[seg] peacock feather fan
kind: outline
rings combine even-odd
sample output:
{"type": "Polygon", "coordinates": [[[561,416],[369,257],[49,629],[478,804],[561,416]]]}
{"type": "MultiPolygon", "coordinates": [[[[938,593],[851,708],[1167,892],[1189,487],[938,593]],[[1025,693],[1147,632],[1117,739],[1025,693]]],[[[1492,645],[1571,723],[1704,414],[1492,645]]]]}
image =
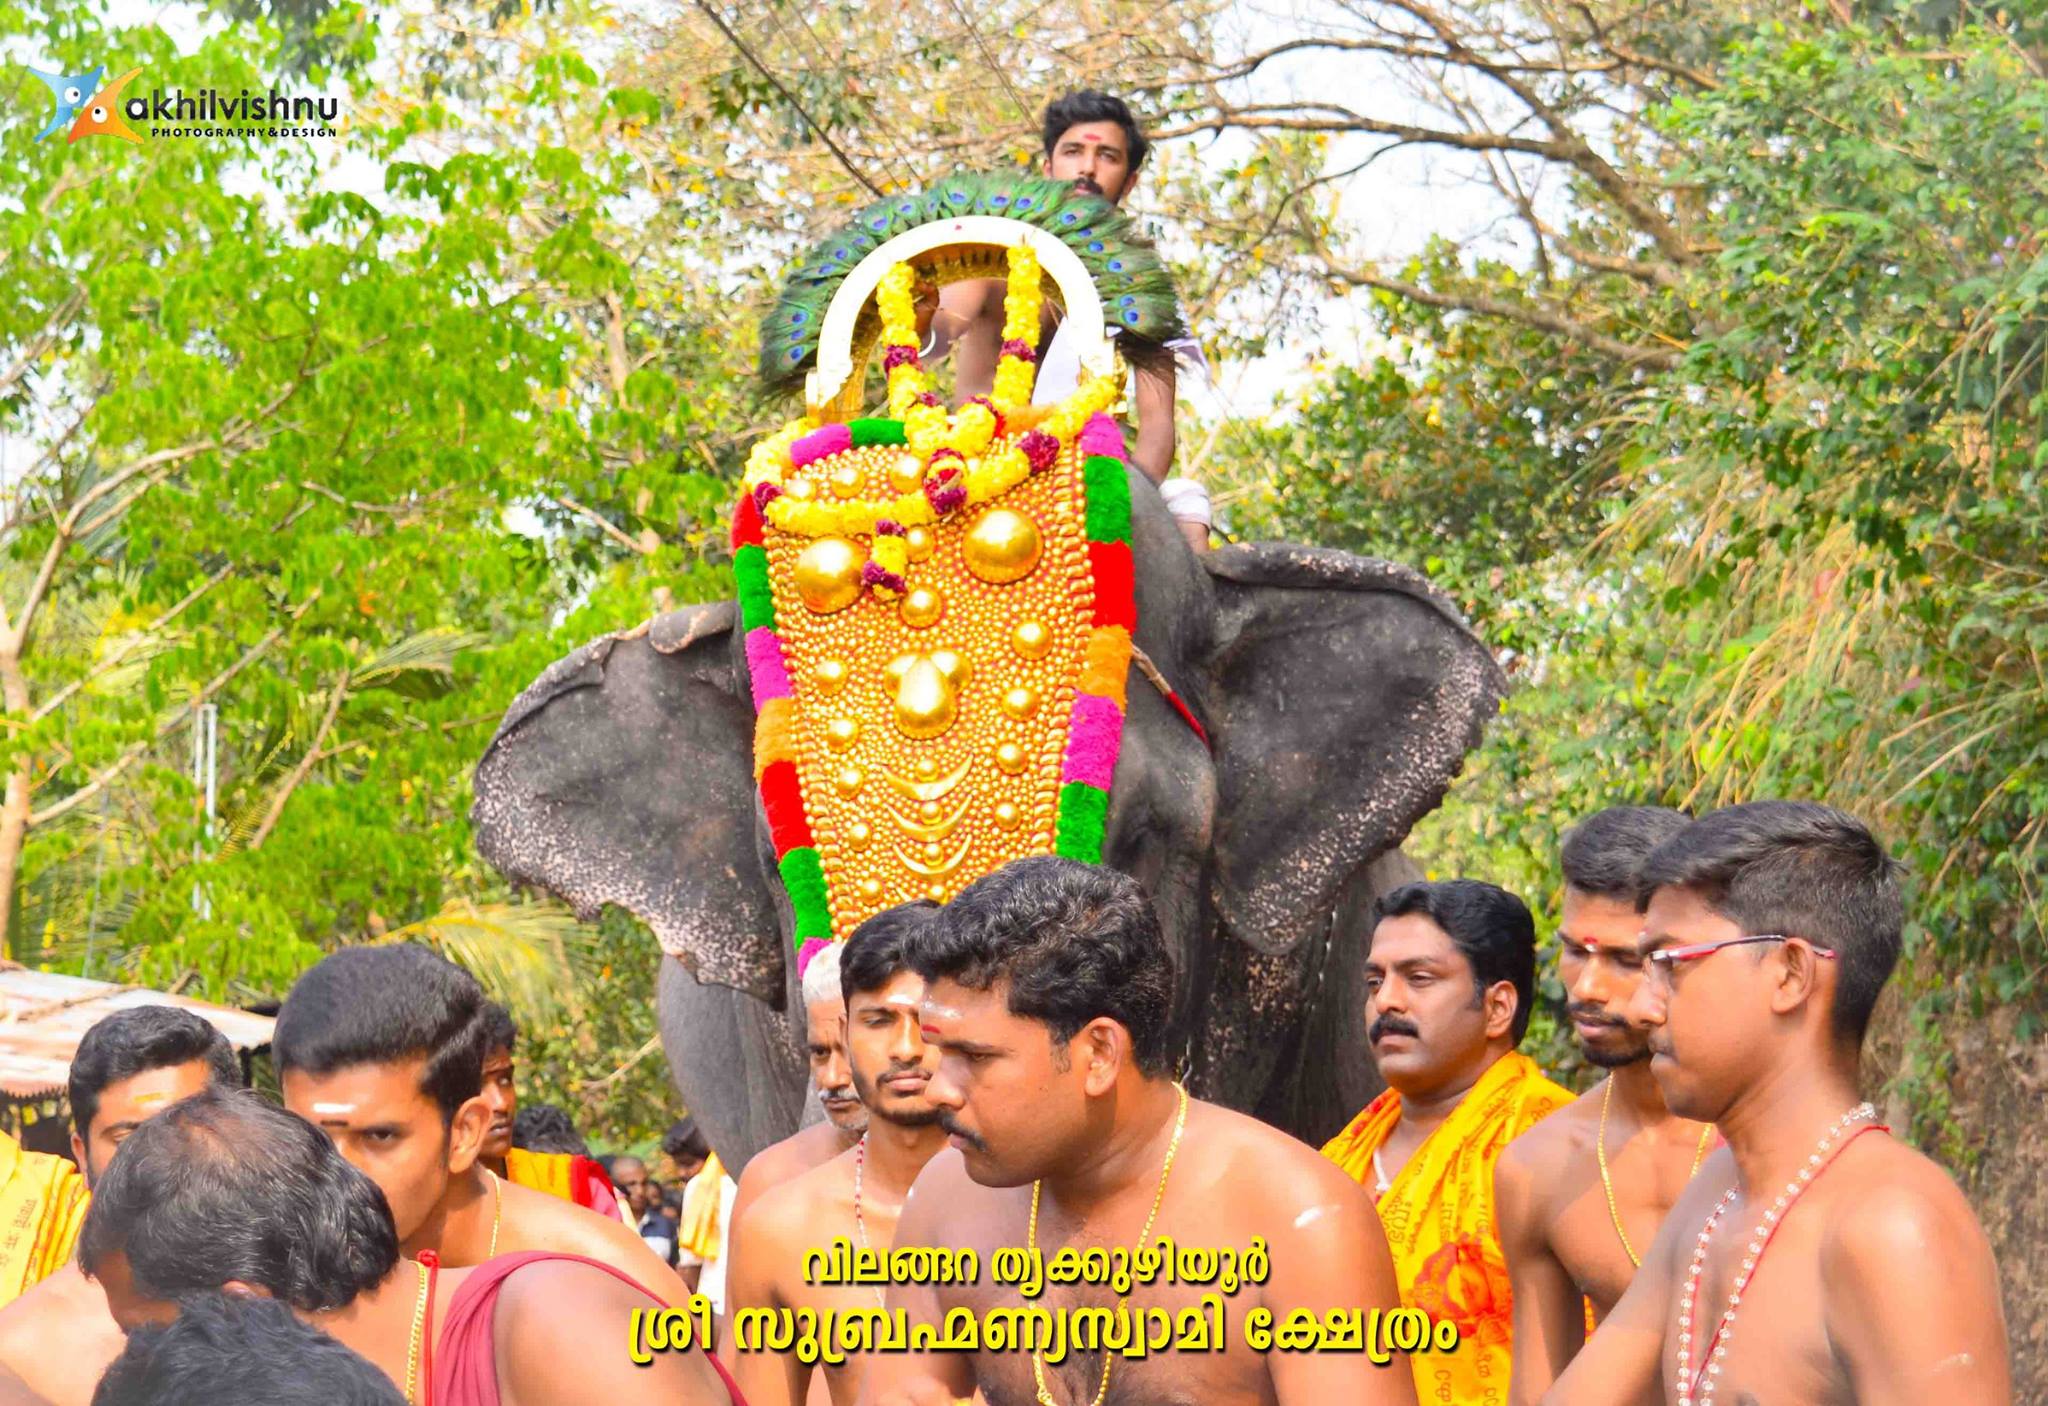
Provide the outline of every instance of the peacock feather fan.
{"type": "Polygon", "coordinates": [[[1170,273],[1149,240],[1138,233],[1134,220],[1104,198],[1079,192],[1068,182],[991,173],[958,173],[919,192],[888,196],[858,211],[840,230],[808,250],[785,280],[760,329],[759,375],[770,393],[798,391],[816,360],[826,308],[846,277],[867,254],[898,235],[922,225],[969,215],[999,216],[1023,221],[1057,235],[1082,260],[1102,301],[1107,323],[1126,334],[1159,344],[1186,334],[1170,273]]]}

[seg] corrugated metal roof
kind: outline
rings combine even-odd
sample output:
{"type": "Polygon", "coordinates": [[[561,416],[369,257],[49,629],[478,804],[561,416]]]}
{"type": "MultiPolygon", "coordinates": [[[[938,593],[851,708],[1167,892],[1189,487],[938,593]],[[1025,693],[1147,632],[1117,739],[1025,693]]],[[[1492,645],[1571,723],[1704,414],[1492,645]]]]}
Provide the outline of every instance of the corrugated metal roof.
{"type": "Polygon", "coordinates": [[[254,1049],[270,1043],[274,1022],[271,1018],[151,990],[20,968],[0,963],[0,1093],[19,1099],[41,1098],[64,1091],[76,1046],[90,1027],[116,1010],[155,1004],[177,1005],[196,1012],[217,1027],[239,1051],[254,1049]]]}

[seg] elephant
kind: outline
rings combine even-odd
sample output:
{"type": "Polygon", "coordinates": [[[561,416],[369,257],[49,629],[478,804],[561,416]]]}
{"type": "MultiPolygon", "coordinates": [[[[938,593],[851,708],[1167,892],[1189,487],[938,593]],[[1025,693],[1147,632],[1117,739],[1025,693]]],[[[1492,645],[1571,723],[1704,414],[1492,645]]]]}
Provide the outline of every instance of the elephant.
{"type": "MultiPolygon", "coordinates": [[[[1177,969],[1173,1040],[1189,1090],[1311,1139],[1331,1134],[1379,1088],[1364,1038],[1363,941],[1374,895],[1417,874],[1398,849],[1413,825],[1439,803],[1506,693],[1498,663],[1452,605],[1411,569],[1334,550],[1269,542],[1190,551],[1149,479],[1130,471],[1139,647],[1206,730],[1206,739],[1134,670],[1102,861],[1137,877],[1153,901],[1177,969]]],[[[586,645],[554,664],[511,704],[476,770],[473,820],[480,853],[510,880],[558,895],[586,918],[615,903],[646,922],[666,953],[657,983],[658,1020],[677,1089],[730,1170],[796,1129],[809,1107],[791,918],[750,769],[753,713],[735,604],[721,600],[676,610],[586,645]]]]}

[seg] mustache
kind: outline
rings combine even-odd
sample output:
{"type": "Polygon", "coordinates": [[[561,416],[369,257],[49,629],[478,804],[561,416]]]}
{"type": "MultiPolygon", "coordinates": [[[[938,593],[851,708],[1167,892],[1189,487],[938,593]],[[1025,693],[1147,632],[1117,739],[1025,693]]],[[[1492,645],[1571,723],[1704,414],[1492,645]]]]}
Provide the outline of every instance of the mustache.
{"type": "Polygon", "coordinates": [[[1075,189],[1084,193],[1098,195],[1104,194],[1103,189],[1092,177],[1082,176],[1076,178],[1073,183],[1075,189]]]}
{"type": "Polygon", "coordinates": [[[937,1122],[950,1135],[958,1138],[976,1150],[984,1153],[988,1151],[987,1145],[980,1137],[961,1126],[950,1110],[942,1110],[938,1113],[937,1122]]]}
{"type": "Polygon", "coordinates": [[[821,1102],[858,1102],[858,1093],[851,1084],[847,1084],[820,1089],[817,1094],[821,1102]]]}
{"type": "Polygon", "coordinates": [[[1574,1020],[1617,1028],[1626,1028],[1628,1024],[1626,1020],[1608,1015],[1601,1006],[1582,1003],[1573,1003],[1567,1006],[1568,1017],[1574,1020]]]}
{"type": "Polygon", "coordinates": [[[1419,1038],[1420,1032],[1413,1022],[1404,1017],[1386,1014],[1375,1019],[1369,1028],[1368,1035],[1369,1043],[1377,1044],[1388,1033],[1407,1035],[1414,1038],[1419,1038]]]}

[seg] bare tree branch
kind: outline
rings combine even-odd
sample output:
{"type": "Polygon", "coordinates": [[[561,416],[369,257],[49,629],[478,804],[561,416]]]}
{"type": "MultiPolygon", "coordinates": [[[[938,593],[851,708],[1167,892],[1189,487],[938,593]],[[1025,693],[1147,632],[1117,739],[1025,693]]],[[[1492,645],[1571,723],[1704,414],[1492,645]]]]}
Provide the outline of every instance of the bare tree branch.
{"type": "Polygon", "coordinates": [[[1683,355],[1678,349],[1625,342],[1576,321],[1555,307],[1534,303],[1514,302],[1471,292],[1447,293],[1379,275],[1371,271],[1330,264],[1331,275],[1353,284],[1381,290],[1425,305],[1497,318],[1544,331],[1625,363],[1660,370],[1674,367],[1683,355]]]}
{"type": "Polygon", "coordinates": [[[261,822],[251,836],[246,847],[251,852],[259,850],[280,819],[292,795],[321,756],[321,750],[337,718],[351,681],[351,671],[345,667],[340,672],[332,688],[324,715],[306,750],[269,806],[261,822]]]}

